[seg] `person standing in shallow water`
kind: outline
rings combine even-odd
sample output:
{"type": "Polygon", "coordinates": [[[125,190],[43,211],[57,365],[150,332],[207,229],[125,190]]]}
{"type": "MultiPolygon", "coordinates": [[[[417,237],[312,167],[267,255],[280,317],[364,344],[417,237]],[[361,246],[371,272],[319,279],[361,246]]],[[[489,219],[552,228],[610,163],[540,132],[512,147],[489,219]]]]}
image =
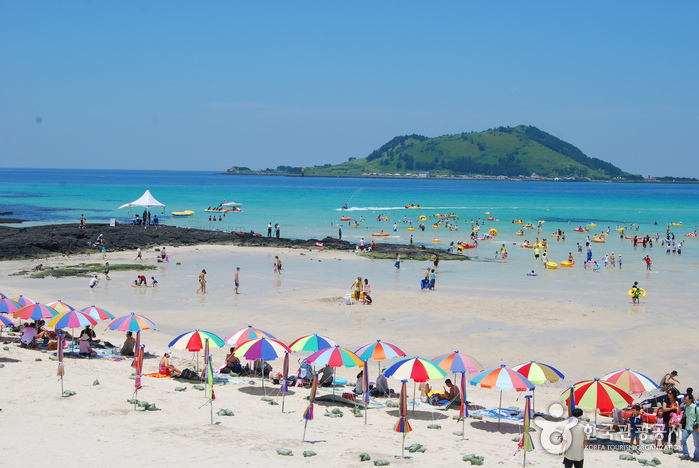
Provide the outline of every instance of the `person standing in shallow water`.
{"type": "Polygon", "coordinates": [[[207,273],[205,269],[203,269],[199,276],[198,280],[200,285],[196,292],[198,294],[201,290],[202,294],[206,294],[206,281],[205,277],[206,273],[207,273]]]}
{"type": "Polygon", "coordinates": [[[239,288],[239,275],[240,267],[236,267],[236,269],[234,275],[234,290],[235,294],[240,294],[238,290],[239,288]]]}

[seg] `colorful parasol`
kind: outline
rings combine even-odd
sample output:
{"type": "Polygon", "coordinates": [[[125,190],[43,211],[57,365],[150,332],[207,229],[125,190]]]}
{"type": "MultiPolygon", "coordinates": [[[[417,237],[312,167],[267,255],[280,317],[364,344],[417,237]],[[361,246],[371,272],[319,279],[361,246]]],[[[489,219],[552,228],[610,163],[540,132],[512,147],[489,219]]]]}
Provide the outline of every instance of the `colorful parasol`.
{"type": "MultiPolygon", "coordinates": [[[[508,369],[505,365],[501,365],[500,367],[484,371],[476,376],[470,381],[471,385],[477,386],[483,388],[497,388],[500,392],[500,402],[498,408],[502,408],[502,391],[510,390],[525,391],[535,389],[535,385],[532,383],[521,374],[512,370],[508,369]]],[[[500,423],[500,412],[498,409],[498,424],[500,423]]]]}
{"type": "Polygon", "coordinates": [[[155,328],[155,324],[149,319],[141,315],[136,314],[133,312],[128,315],[122,316],[115,319],[106,327],[110,330],[113,330],[127,332],[125,331],[139,332],[143,330],[155,328]]]}
{"type": "Polygon", "coordinates": [[[512,370],[519,373],[525,377],[531,382],[535,384],[542,384],[547,382],[554,383],[564,378],[564,375],[559,371],[551,366],[533,361],[517,365],[512,368],[512,370]]]}
{"type": "Polygon", "coordinates": [[[93,326],[97,324],[96,320],[90,316],[76,310],[69,310],[58,315],[57,315],[47,322],[47,326],[58,328],[78,328],[88,326],[93,326]]]}
{"type": "Polygon", "coordinates": [[[103,309],[93,305],[80,310],[81,312],[90,316],[96,320],[106,320],[115,319],[114,315],[103,309]]]}
{"type": "Polygon", "coordinates": [[[602,377],[601,380],[612,383],[626,392],[634,394],[640,394],[654,390],[660,387],[652,380],[648,377],[638,372],[633,371],[629,368],[626,369],[612,372],[602,377]]]}
{"type": "Polygon", "coordinates": [[[415,382],[426,382],[430,380],[440,379],[446,377],[446,372],[430,361],[421,358],[418,356],[401,360],[388,367],[384,373],[385,377],[393,377],[400,380],[412,380],[415,382]]]}
{"type": "Polygon", "coordinates": [[[315,352],[320,350],[337,346],[335,342],[329,338],[314,333],[314,334],[301,337],[297,339],[288,346],[293,351],[310,351],[315,352]]]}
{"type": "Polygon", "coordinates": [[[37,303],[31,299],[26,297],[22,295],[21,295],[16,298],[12,299],[16,302],[22,306],[22,307],[28,305],[29,305],[37,303]]]}
{"type": "Polygon", "coordinates": [[[407,380],[402,380],[400,397],[399,402],[399,418],[393,428],[394,431],[403,434],[401,451],[401,457],[404,458],[405,439],[408,433],[412,431],[412,428],[408,420],[407,380]]]}
{"type": "Polygon", "coordinates": [[[522,436],[518,444],[518,447],[515,456],[518,454],[520,450],[524,450],[523,461],[523,467],[526,467],[526,453],[535,449],[531,435],[531,423],[532,413],[531,404],[532,395],[525,395],[525,404],[522,431],[522,436]]]}
{"type": "Polygon", "coordinates": [[[365,364],[357,355],[351,351],[341,347],[339,345],[335,345],[334,347],[322,349],[314,353],[305,360],[309,363],[312,363],[318,366],[324,366],[328,365],[333,368],[342,367],[349,367],[362,366],[365,364]]]}
{"type": "Polygon", "coordinates": [[[225,345],[225,341],[213,333],[197,329],[192,331],[187,332],[180,335],[171,341],[168,345],[171,349],[172,347],[183,348],[191,352],[197,352],[203,350],[207,339],[210,347],[219,348],[225,345]]]}
{"type": "Polygon", "coordinates": [[[8,318],[3,314],[0,314],[0,324],[2,324],[4,326],[14,326],[15,324],[8,318]]]}
{"type": "Polygon", "coordinates": [[[13,317],[23,320],[33,320],[50,319],[59,314],[56,310],[43,304],[36,303],[31,305],[25,306],[13,313],[13,317]]]}
{"type": "Polygon", "coordinates": [[[302,441],[305,441],[305,435],[307,426],[307,422],[314,419],[314,403],[316,398],[318,387],[319,374],[315,371],[311,385],[311,389],[309,399],[309,404],[302,414],[302,418],[304,419],[304,430],[303,434],[302,441]]]}
{"type": "Polygon", "coordinates": [[[268,361],[276,359],[286,353],[291,353],[291,351],[283,342],[270,338],[262,337],[247,341],[239,345],[236,349],[236,355],[243,356],[248,360],[254,360],[260,362],[260,372],[262,381],[263,391],[264,391],[265,374],[264,369],[264,363],[259,361],[268,361]]]}
{"type": "Polygon", "coordinates": [[[255,328],[250,325],[245,328],[241,329],[229,336],[224,339],[227,344],[232,345],[236,347],[246,341],[252,340],[252,339],[264,337],[269,338],[276,339],[274,336],[260,329],[255,328]]]}
{"type": "Polygon", "coordinates": [[[8,298],[2,298],[0,301],[0,314],[13,314],[24,307],[15,301],[8,298]]]}
{"type": "Polygon", "coordinates": [[[482,364],[470,355],[461,353],[457,350],[452,353],[443,354],[431,360],[445,371],[453,373],[477,373],[484,370],[482,364]]]}
{"type": "MultiPolygon", "coordinates": [[[[617,386],[611,383],[596,378],[593,380],[581,381],[574,384],[573,394],[575,401],[575,406],[585,410],[599,410],[602,412],[610,412],[616,408],[624,408],[633,402],[633,397],[617,386]]],[[[569,395],[565,400],[567,405],[570,398],[570,390],[566,390],[563,395],[569,395]]]]}
{"type": "Polygon", "coordinates": [[[75,310],[75,308],[66,303],[65,303],[60,300],[45,304],[58,312],[59,314],[65,312],[72,310],[75,310]]]}
{"type": "Polygon", "coordinates": [[[399,357],[404,357],[407,355],[401,349],[394,345],[377,339],[376,342],[368,344],[358,349],[355,353],[358,356],[364,361],[372,360],[376,361],[379,366],[377,370],[380,374],[380,361],[384,361],[389,359],[393,359],[399,357]]]}

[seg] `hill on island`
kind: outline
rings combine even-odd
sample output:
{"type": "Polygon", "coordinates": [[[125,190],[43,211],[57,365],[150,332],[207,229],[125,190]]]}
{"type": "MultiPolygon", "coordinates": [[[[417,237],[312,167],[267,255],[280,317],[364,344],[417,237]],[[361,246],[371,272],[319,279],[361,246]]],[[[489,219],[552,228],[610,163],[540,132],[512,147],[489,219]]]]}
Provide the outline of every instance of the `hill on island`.
{"type": "MultiPolygon", "coordinates": [[[[364,158],[352,158],[341,164],[304,168],[305,175],[346,176],[369,174],[415,174],[428,171],[431,175],[466,176],[485,176],[530,177],[533,173],[546,178],[571,178],[608,179],[619,178],[641,180],[642,176],[627,173],[610,163],[586,155],[575,146],[532,126],[522,125],[515,127],[501,127],[484,131],[447,135],[431,138],[415,134],[402,136],[397,136],[364,158]]],[[[277,172],[301,173],[301,169],[280,165],[277,172]]]]}

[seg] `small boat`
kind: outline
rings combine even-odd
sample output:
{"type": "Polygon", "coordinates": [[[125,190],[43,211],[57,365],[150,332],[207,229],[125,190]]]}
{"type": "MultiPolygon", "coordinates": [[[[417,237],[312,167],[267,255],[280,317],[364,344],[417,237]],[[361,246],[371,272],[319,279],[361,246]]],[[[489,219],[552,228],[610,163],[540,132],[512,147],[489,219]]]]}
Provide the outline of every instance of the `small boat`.
{"type": "Polygon", "coordinates": [[[410,204],[405,206],[406,209],[421,209],[421,206],[419,204],[417,205],[410,204]]]}
{"type": "Polygon", "coordinates": [[[191,216],[196,212],[190,210],[185,210],[187,211],[176,212],[171,212],[172,216],[182,217],[191,216]]]}

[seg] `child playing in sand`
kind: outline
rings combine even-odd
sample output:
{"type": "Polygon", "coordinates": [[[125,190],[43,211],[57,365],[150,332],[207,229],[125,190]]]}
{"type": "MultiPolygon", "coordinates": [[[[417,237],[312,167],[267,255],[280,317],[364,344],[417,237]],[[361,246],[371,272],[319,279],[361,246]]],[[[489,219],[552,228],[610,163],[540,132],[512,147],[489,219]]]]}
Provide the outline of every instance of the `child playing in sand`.
{"type": "Polygon", "coordinates": [[[629,419],[630,453],[640,454],[640,434],[643,423],[643,419],[640,413],[641,409],[640,405],[637,404],[632,407],[632,414],[629,419]],[[634,450],[634,441],[636,447],[634,450]]]}
{"type": "Polygon", "coordinates": [[[656,422],[654,425],[652,430],[656,448],[662,448],[663,444],[664,432],[664,425],[663,416],[664,412],[662,407],[659,407],[656,413],[656,422]]]}
{"type": "Polygon", "coordinates": [[[151,277],[152,283],[152,287],[158,287],[158,282],[153,276],[151,277]]]}

